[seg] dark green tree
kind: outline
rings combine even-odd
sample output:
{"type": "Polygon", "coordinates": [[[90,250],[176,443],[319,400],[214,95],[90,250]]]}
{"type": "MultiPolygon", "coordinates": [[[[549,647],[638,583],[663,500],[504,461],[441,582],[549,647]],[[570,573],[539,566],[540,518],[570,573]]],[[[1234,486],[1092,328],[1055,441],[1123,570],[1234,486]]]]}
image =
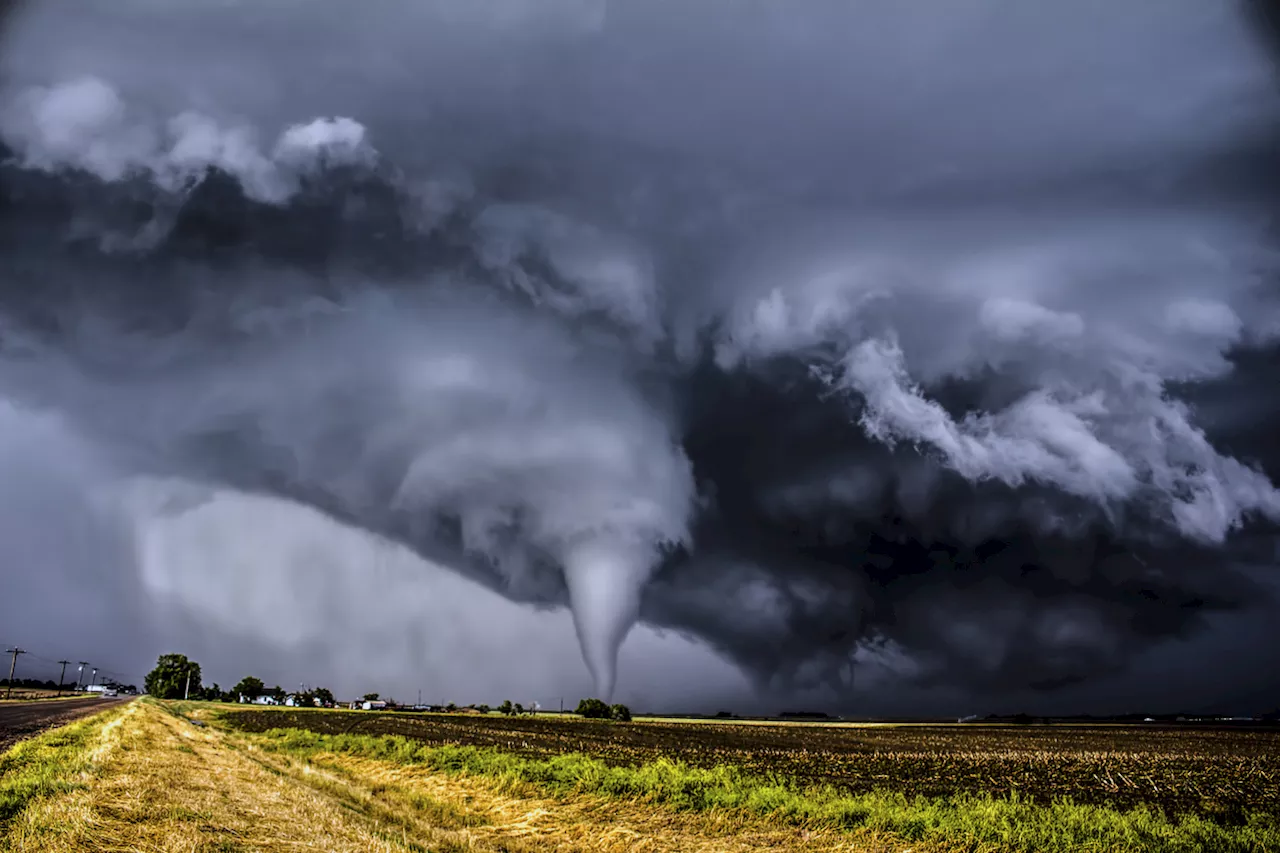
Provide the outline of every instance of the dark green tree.
{"type": "Polygon", "coordinates": [[[479,704],[474,706],[477,711],[482,714],[488,714],[491,709],[487,704],[479,704]]]}
{"type": "Polygon", "coordinates": [[[336,701],[333,695],[329,689],[320,687],[322,688],[317,688],[313,691],[315,698],[319,699],[323,705],[328,705],[335,704],[336,701]]]}
{"type": "Polygon", "coordinates": [[[445,711],[452,713],[456,711],[457,707],[455,703],[451,702],[445,706],[445,711]]]}
{"type": "Polygon", "coordinates": [[[616,721],[623,722],[630,722],[632,718],[630,710],[626,705],[620,704],[614,704],[610,710],[611,718],[616,721]]]}
{"type": "Polygon", "coordinates": [[[588,698],[580,701],[575,712],[583,717],[591,719],[609,719],[611,715],[611,711],[610,706],[603,701],[597,698],[588,698]]]}
{"type": "Polygon", "coordinates": [[[261,680],[255,677],[250,676],[241,679],[236,686],[232,688],[231,692],[237,701],[240,695],[244,695],[251,700],[265,693],[265,686],[261,680]]]}
{"type": "Polygon", "coordinates": [[[368,693],[363,695],[362,700],[372,702],[378,700],[380,694],[376,692],[368,693]]]}
{"type": "Polygon", "coordinates": [[[514,710],[513,705],[510,700],[505,700],[498,706],[498,710],[501,714],[509,716],[513,714],[514,710]]]}
{"type": "Polygon", "coordinates": [[[144,685],[146,692],[158,698],[167,699],[182,699],[188,684],[188,676],[192,695],[197,695],[200,688],[200,667],[198,663],[188,660],[185,655],[177,654],[160,655],[156,666],[145,678],[144,685]]]}

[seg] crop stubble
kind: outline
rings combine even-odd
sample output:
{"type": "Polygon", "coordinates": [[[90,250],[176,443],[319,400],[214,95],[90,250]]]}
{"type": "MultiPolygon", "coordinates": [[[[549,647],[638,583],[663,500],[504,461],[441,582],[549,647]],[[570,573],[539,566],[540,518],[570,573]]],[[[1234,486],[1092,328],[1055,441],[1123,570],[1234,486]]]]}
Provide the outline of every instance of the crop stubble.
{"type": "Polygon", "coordinates": [[[1280,731],[1158,726],[922,726],[857,728],[789,725],[706,725],[654,722],[619,724],[540,716],[519,717],[264,710],[227,712],[224,718],[237,729],[260,732],[275,728],[302,728],[325,734],[398,735],[428,743],[488,747],[532,757],[578,752],[620,765],[636,765],[668,757],[700,768],[729,763],[759,776],[789,779],[803,785],[828,784],[855,794],[881,788],[910,795],[941,796],[962,793],[1023,796],[1046,802],[1058,797],[1113,807],[1157,806],[1172,814],[1196,813],[1232,823],[1251,811],[1280,812],[1280,731]]]}

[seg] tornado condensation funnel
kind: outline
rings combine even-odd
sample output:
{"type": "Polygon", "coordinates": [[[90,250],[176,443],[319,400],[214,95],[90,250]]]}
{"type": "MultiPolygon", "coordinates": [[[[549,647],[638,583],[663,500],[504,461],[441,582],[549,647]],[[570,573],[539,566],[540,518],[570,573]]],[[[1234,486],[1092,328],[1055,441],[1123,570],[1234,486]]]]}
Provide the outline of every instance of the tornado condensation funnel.
{"type": "Polygon", "coordinates": [[[648,554],[638,555],[634,548],[623,548],[606,542],[590,542],[575,548],[565,562],[564,571],[576,630],[584,660],[594,680],[598,696],[607,701],[611,699],[616,681],[617,660],[620,646],[638,617],[640,591],[647,577],[651,560],[648,554]]]}

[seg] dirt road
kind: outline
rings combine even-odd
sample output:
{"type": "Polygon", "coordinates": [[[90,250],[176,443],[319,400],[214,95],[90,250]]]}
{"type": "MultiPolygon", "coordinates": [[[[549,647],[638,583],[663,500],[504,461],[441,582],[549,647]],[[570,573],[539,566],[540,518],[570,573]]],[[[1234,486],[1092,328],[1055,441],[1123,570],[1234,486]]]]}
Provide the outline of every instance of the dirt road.
{"type": "Polygon", "coordinates": [[[0,703],[0,752],[14,743],[49,728],[65,724],[128,699],[106,699],[94,698],[5,703],[0,703]]]}

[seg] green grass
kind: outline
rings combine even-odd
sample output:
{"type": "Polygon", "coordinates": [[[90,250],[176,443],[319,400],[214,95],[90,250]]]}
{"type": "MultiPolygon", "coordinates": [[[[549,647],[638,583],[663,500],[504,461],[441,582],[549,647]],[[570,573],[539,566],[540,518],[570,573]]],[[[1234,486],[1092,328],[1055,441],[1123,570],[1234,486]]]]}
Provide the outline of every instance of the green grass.
{"type": "Polygon", "coordinates": [[[40,798],[86,787],[89,775],[93,768],[90,753],[105,725],[120,715],[122,709],[117,708],[47,732],[19,743],[0,755],[0,829],[25,809],[28,804],[40,798]]]}
{"type": "Polygon", "coordinates": [[[1062,801],[1041,804],[1018,798],[960,795],[944,798],[911,798],[887,791],[853,796],[829,787],[803,789],[785,780],[756,778],[730,766],[702,769],[664,760],[636,767],[612,767],[597,759],[575,754],[537,760],[477,747],[429,746],[398,736],[325,735],[297,729],[276,729],[261,736],[261,743],[272,750],[302,758],[326,752],[348,754],[402,764],[422,764],[443,772],[489,777],[515,788],[532,785],[559,795],[584,794],[645,801],[687,811],[739,810],[805,826],[877,831],[962,851],[1037,853],[1144,851],[1151,853],[1261,853],[1280,850],[1280,817],[1260,813],[1249,816],[1243,824],[1227,826],[1194,816],[1172,817],[1146,807],[1127,811],[1062,801]]]}

